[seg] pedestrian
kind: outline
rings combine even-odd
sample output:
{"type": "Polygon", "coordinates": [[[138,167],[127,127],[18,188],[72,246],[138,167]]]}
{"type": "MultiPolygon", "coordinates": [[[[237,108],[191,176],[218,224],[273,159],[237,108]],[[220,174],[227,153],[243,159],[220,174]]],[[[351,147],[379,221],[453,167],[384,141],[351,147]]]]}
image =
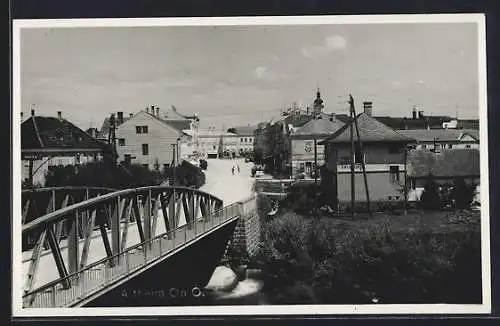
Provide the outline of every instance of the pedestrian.
{"type": "Polygon", "coordinates": [[[238,164],[237,167],[237,172],[240,173],[240,168],[238,164]]]}
{"type": "Polygon", "coordinates": [[[235,169],[233,165],[232,170],[232,175],[234,175],[235,169]]]}

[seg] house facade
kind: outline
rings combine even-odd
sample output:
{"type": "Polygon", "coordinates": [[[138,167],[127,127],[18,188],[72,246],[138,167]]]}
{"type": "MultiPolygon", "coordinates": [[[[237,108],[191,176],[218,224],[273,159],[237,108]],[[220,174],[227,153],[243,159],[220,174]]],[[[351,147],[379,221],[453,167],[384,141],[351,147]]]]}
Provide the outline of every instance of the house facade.
{"type": "Polygon", "coordinates": [[[315,160],[317,163],[318,168],[324,164],[324,144],[317,144],[325,138],[331,135],[341,128],[345,124],[337,120],[333,115],[328,119],[323,119],[321,116],[310,121],[296,131],[291,132],[291,178],[295,179],[300,178],[314,178],[314,171],[318,171],[315,167],[315,160]]]}
{"type": "Polygon", "coordinates": [[[237,135],[237,140],[236,145],[237,155],[239,156],[250,153],[253,153],[254,149],[254,142],[255,132],[258,127],[252,126],[242,126],[238,127],[234,127],[227,130],[228,132],[237,135]]]}
{"type": "MultiPolygon", "coordinates": [[[[388,127],[365,112],[356,116],[359,130],[361,143],[357,141],[356,128],[353,129],[354,141],[354,176],[355,202],[367,202],[362,165],[364,162],[369,193],[371,202],[392,201],[404,201],[404,190],[406,174],[406,155],[407,147],[411,140],[388,127]]],[[[350,135],[351,123],[348,123],[331,136],[320,142],[325,145],[325,166],[322,176],[322,183],[331,190],[327,193],[332,193],[333,198],[329,198],[330,204],[347,203],[351,202],[351,140],[350,135]]]]}
{"type": "Polygon", "coordinates": [[[141,111],[118,126],[115,131],[116,137],[116,147],[119,161],[127,162],[131,164],[139,164],[153,170],[160,170],[167,168],[173,164],[180,164],[181,149],[186,147],[184,144],[191,141],[191,136],[187,135],[156,115],[145,111],[141,111]]]}
{"type": "Polygon", "coordinates": [[[74,166],[102,159],[104,154],[110,150],[108,145],[99,141],[67,120],[62,117],[61,111],[57,111],[57,117],[39,116],[35,115],[35,110],[31,110],[31,116],[23,120],[21,124],[21,147],[22,161],[21,172],[23,181],[36,185],[45,186],[46,176],[55,166],[74,166]]]}
{"type": "Polygon", "coordinates": [[[415,140],[414,149],[421,150],[433,150],[440,149],[438,150],[451,149],[479,149],[479,131],[471,129],[422,129],[420,130],[397,130],[398,133],[415,140]]]}

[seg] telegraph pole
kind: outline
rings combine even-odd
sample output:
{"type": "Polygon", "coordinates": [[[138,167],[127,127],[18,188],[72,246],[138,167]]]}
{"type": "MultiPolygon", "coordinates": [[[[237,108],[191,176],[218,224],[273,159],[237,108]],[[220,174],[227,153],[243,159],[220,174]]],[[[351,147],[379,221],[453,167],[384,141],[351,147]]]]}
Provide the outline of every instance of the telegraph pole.
{"type": "Polygon", "coordinates": [[[314,139],[314,173],[315,197],[315,213],[317,218],[319,218],[318,209],[318,188],[317,183],[318,179],[317,174],[318,170],[317,165],[317,138],[315,134],[314,139]]]}
{"type": "Polygon", "coordinates": [[[172,181],[172,185],[175,186],[176,172],[176,144],[171,144],[173,149],[173,157],[172,166],[173,172],[172,181]]]}
{"type": "Polygon", "coordinates": [[[355,181],[354,160],[355,160],[354,155],[355,150],[354,145],[354,141],[353,137],[354,129],[353,131],[354,125],[354,112],[353,107],[354,109],[353,100],[351,96],[350,97],[349,101],[350,107],[350,144],[351,142],[350,150],[350,161],[351,183],[351,214],[353,218],[355,214],[354,212],[355,202],[355,181]]]}
{"type": "MultiPolygon", "coordinates": [[[[372,217],[371,209],[369,193],[365,163],[363,158],[361,162],[364,180],[367,204],[368,212],[372,217]]],[[[360,137],[359,129],[358,125],[357,120],[355,117],[354,122],[356,128],[357,138],[361,151],[361,155],[363,155],[363,150],[362,143],[360,137]]],[[[352,96],[350,94],[350,102],[354,117],[356,115],[354,103],[352,96]]]]}

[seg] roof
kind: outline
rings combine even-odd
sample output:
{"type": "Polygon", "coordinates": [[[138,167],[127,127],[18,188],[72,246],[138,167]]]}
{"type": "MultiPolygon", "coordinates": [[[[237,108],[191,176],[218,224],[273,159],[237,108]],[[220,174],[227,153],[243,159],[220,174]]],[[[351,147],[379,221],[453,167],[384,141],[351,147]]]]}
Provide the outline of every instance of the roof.
{"type": "MultiPolygon", "coordinates": [[[[423,118],[419,118],[415,119],[403,117],[375,116],[374,118],[388,126],[394,129],[427,129],[428,127],[431,129],[440,129],[443,127],[443,123],[450,122],[453,118],[446,116],[424,116],[423,118]]],[[[469,129],[479,129],[479,120],[470,119],[462,120],[459,119],[458,122],[459,127],[469,129]]]]}
{"type": "MultiPolygon", "coordinates": [[[[218,138],[222,136],[227,137],[235,137],[239,136],[234,133],[226,132],[218,130],[198,130],[198,137],[213,138],[218,138]]],[[[194,131],[190,129],[183,130],[183,132],[188,135],[192,136],[194,135],[194,131]]]]}
{"type": "Polygon", "coordinates": [[[292,134],[292,138],[294,136],[326,136],[330,135],[334,133],[345,125],[345,124],[337,120],[331,121],[328,119],[320,118],[322,119],[314,119],[310,121],[301,127],[297,131],[292,134]]]}
{"type": "MultiPolygon", "coordinates": [[[[359,135],[362,142],[411,142],[411,139],[400,134],[391,128],[380,122],[376,119],[364,113],[360,113],[356,117],[357,122],[360,135],[359,135]]],[[[351,123],[347,123],[332,135],[319,143],[341,143],[350,142],[350,127],[351,123]]],[[[357,140],[357,134],[355,129],[354,136],[357,140]]]]}
{"type": "Polygon", "coordinates": [[[233,127],[228,129],[228,132],[231,132],[236,134],[240,136],[253,136],[254,134],[254,132],[257,128],[257,126],[236,126],[238,127],[233,127]]]}
{"type": "Polygon", "coordinates": [[[97,140],[67,120],[53,117],[33,116],[25,120],[21,125],[21,148],[23,149],[70,149],[103,149],[108,148],[106,144],[97,140]]]}
{"type": "Polygon", "coordinates": [[[423,142],[432,142],[436,139],[438,141],[455,141],[460,139],[463,134],[469,134],[477,140],[479,140],[479,134],[478,130],[454,129],[416,129],[414,130],[397,130],[397,132],[409,138],[415,139],[416,141],[423,142]]]}
{"type": "MultiPolygon", "coordinates": [[[[106,117],[103,122],[103,123],[99,132],[100,135],[106,135],[109,133],[110,127],[110,118],[108,117],[106,117]]],[[[124,117],[123,119],[123,123],[130,119],[130,117],[124,117]]],[[[116,121],[117,121],[116,117],[115,120],[116,121]]]]}
{"type": "Polygon", "coordinates": [[[480,176],[480,155],[478,149],[454,149],[450,150],[442,149],[438,154],[427,150],[412,150],[408,152],[408,176],[414,178],[431,176],[440,177],[480,176]]]}
{"type": "Polygon", "coordinates": [[[159,118],[158,119],[167,124],[180,131],[187,129],[190,129],[191,125],[191,121],[189,120],[167,120],[159,118]]]}

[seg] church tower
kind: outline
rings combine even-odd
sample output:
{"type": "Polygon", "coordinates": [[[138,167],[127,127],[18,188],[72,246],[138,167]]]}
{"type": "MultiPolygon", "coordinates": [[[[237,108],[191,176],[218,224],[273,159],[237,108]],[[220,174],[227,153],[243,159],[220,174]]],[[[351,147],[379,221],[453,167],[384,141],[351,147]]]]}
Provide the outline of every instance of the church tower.
{"type": "Polygon", "coordinates": [[[322,98],[321,100],[321,95],[320,90],[318,85],[316,96],[316,99],[314,100],[313,109],[313,115],[317,117],[319,115],[322,113],[324,106],[322,98]]]}

